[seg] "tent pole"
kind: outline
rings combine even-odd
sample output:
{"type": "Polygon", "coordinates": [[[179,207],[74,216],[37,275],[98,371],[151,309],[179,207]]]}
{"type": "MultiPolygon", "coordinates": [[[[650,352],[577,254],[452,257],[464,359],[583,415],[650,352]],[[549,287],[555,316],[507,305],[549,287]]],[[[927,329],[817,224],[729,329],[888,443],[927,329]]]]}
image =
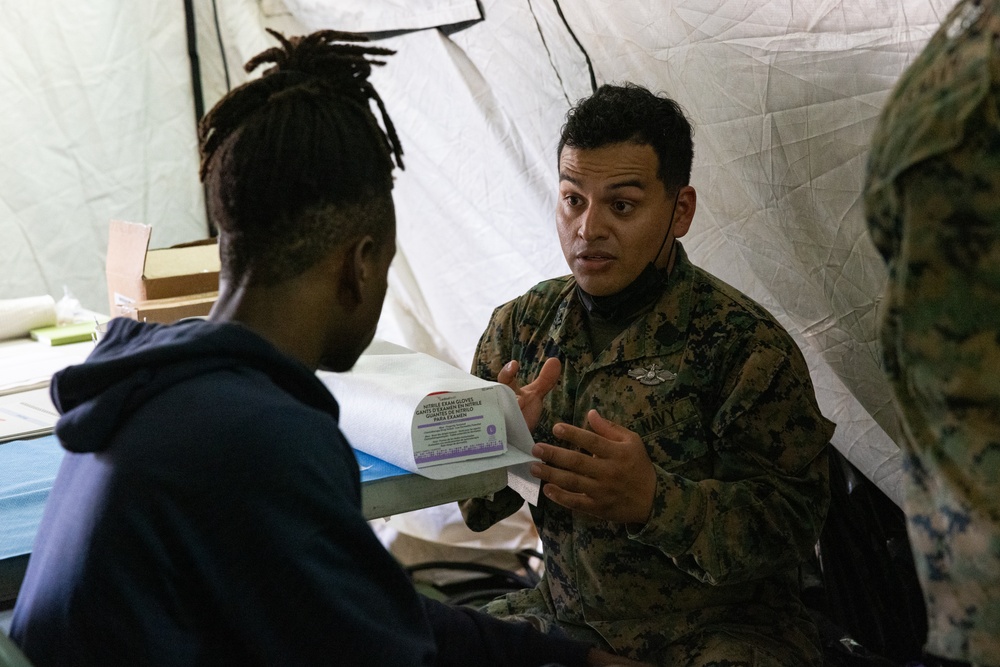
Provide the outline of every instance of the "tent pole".
{"type": "MultiPolygon", "coordinates": [[[[192,89],[194,103],[196,138],[199,124],[205,113],[205,106],[199,54],[198,55],[196,20],[194,9],[193,0],[184,0],[187,45],[191,71],[192,89]]],[[[211,220],[208,210],[208,198],[203,186],[203,201],[205,208],[205,216],[209,237],[217,237],[217,231],[211,220]]]]}
{"type": "Polygon", "coordinates": [[[184,0],[187,43],[191,72],[196,124],[200,121],[204,114],[204,97],[202,88],[201,71],[197,43],[196,21],[194,11],[193,0],[184,0]]]}

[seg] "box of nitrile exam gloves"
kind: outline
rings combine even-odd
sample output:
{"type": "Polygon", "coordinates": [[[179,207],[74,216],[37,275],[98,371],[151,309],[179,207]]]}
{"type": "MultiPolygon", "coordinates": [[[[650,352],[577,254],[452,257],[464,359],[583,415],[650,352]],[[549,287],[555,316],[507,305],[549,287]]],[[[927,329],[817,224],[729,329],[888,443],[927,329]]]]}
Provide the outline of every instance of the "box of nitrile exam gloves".
{"type": "Polygon", "coordinates": [[[218,246],[215,239],[208,239],[157,249],[149,249],[149,243],[152,229],[150,225],[113,220],[110,225],[106,267],[110,316],[115,317],[123,316],[144,321],[169,323],[186,317],[207,315],[217,298],[220,264],[218,246]]]}

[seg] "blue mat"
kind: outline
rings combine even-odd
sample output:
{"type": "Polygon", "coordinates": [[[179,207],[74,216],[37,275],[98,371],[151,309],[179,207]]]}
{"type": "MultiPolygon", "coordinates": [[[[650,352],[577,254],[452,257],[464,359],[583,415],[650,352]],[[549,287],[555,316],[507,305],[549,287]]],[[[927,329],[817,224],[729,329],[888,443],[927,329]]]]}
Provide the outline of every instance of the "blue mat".
{"type": "Polygon", "coordinates": [[[411,474],[410,472],[359,450],[354,449],[354,452],[360,468],[361,479],[362,483],[403,475],[411,474]]]}
{"type": "Polygon", "coordinates": [[[9,442],[0,444],[0,560],[29,553],[48,496],[63,457],[64,451],[53,434],[42,438],[9,442]]]}
{"type": "MultiPolygon", "coordinates": [[[[40,438],[0,443],[0,560],[30,553],[35,534],[42,517],[45,504],[62,460],[64,452],[54,434],[40,438]]],[[[405,470],[362,452],[355,450],[363,483],[410,473],[405,470]]]]}

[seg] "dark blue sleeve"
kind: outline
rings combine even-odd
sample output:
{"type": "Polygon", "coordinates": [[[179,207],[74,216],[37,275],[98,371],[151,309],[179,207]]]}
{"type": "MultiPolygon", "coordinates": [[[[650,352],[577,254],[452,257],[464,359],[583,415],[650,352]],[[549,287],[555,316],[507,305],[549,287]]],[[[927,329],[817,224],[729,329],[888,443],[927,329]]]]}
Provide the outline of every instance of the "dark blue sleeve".
{"type": "Polygon", "coordinates": [[[361,513],[356,459],[337,429],[329,424],[311,423],[301,418],[282,426],[283,441],[268,448],[242,447],[250,473],[232,485],[245,484],[243,492],[231,487],[228,496],[243,496],[239,504],[221,501],[228,511],[226,521],[204,532],[220,560],[211,580],[219,587],[218,605],[228,612],[254,657],[264,664],[316,665],[327,664],[422,666],[434,664],[434,639],[411,581],[371,530],[361,513]],[[280,455],[254,461],[252,455],[273,447],[284,450],[280,455]]]}
{"type": "Polygon", "coordinates": [[[217,374],[191,381],[145,405],[140,415],[120,428],[112,448],[97,455],[74,455],[59,475],[31,561],[34,568],[19,607],[17,634],[34,664],[145,664],[350,665],[358,667],[432,667],[435,663],[435,638],[409,577],[378,541],[361,513],[358,464],[333,419],[252,381],[228,381],[217,374]]]}
{"type": "Polygon", "coordinates": [[[543,634],[527,623],[505,621],[485,615],[467,607],[451,606],[422,596],[423,605],[432,628],[438,649],[437,667],[466,667],[471,664],[480,667],[538,667],[542,665],[557,664],[566,667],[585,667],[589,645],[575,640],[543,634]]]}

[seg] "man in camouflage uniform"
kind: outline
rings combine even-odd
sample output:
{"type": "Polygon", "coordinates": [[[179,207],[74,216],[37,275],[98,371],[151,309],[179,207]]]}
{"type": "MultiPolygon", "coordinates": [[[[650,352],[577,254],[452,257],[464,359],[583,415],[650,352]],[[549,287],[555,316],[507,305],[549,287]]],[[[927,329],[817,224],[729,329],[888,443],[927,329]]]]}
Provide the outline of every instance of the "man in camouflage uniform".
{"type": "Polygon", "coordinates": [[[1000,667],[1000,109],[1000,62],[997,41],[1000,34],[1000,0],[961,1],[898,83],[884,111],[871,148],[865,198],[870,231],[890,270],[881,336],[887,370],[904,430],[907,527],[929,614],[928,653],[981,666],[1000,667]]]}
{"type": "MultiPolygon", "coordinates": [[[[816,631],[798,597],[798,567],[813,551],[829,504],[826,448],[834,426],[820,414],[803,357],[787,333],[759,304],[692,264],[676,239],[687,232],[695,211],[695,190],[688,185],[692,158],[691,128],[677,104],[640,87],[604,86],[570,112],[559,147],[560,195],[557,222],[562,248],[574,275],[543,282],[521,297],[498,308],[480,342],[472,372],[514,387],[536,441],[533,474],[543,481],[543,493],[532,513],[544,544],[545,576],[537,588],[517,592],[488,604],[486,611],[497,616],[527,618],[542,626],[603,643],[623,655],[663,665],[808,667],[822,664],[816,631]]],[[[469,499],[461,505],[469,527],[481,531],[517,510],[522,500],[507,488],[489,499],[469,499]]]]}

